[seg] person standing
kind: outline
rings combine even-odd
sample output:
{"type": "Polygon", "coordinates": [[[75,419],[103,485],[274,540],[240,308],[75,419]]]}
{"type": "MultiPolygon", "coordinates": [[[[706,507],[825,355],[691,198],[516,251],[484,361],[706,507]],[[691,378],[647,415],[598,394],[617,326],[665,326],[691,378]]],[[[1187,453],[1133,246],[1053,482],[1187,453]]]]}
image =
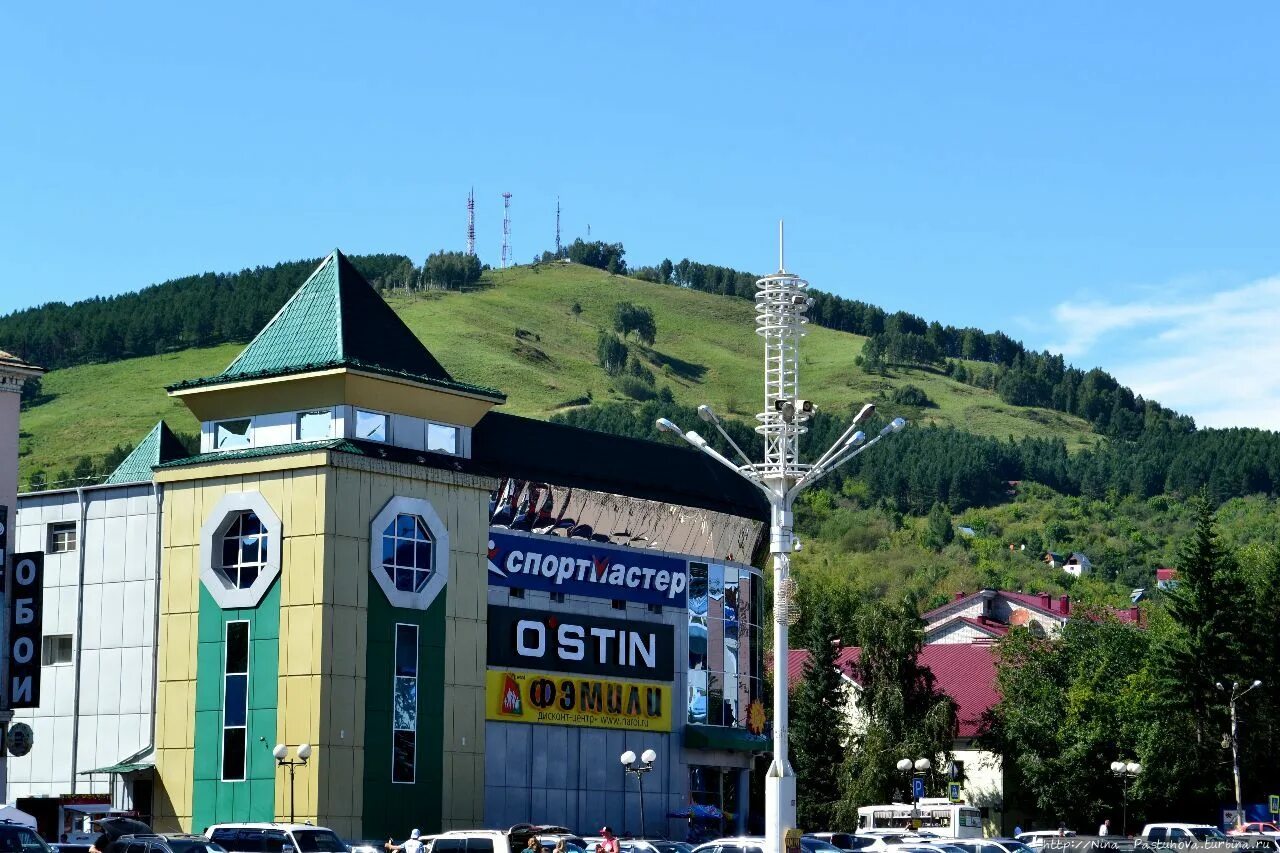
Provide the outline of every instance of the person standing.
{"type": "Polygon", "coordinates": [[[1110,819],[1104,819],[1098,830],[1098,836],[1105,837],[1110,835],[1110,819]]]}
{"type": "Polygon", "coordinates": [[[599,846],[600,853],[620,853],[620,845],[612,830],[608,825],[601,828],[601,834],[603,839],[599,846]]]}
{"type": "Polygon", "coordinates": [[[420,829],[414,828],[411,832],[410,838],[400,845],[396,845],[390,838],[383,847],[389,853],[418,853],[422,853],[424,845],[420,838],[420,829]]]}

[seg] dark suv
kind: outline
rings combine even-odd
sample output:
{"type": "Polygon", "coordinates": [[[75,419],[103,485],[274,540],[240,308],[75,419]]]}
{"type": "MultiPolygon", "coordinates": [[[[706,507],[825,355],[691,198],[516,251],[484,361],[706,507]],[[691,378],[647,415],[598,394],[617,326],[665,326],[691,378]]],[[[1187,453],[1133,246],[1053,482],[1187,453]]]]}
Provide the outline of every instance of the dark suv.
{"type": "Polygon", "coordinates": [[[226,853],[225,849],[218,844],[202,836],[183,834],[133,834],[121,836],[110,844],[106,853],[226,853]]]}
{"type": "Polygon", "coordinates": [[[51,848],[37,832],[29,826],[6,820],[0,820],[0,853],[52,853],[51,848]]]}

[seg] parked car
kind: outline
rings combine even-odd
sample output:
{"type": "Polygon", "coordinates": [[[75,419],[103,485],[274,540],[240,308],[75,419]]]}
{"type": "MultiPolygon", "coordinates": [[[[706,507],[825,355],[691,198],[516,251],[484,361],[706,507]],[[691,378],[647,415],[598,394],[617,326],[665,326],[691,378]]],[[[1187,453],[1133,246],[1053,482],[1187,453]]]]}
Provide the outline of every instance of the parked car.
{"type": "Polygon", "coordinates": [[[506,830],[458,830],[441,833],[430,838],[430,853],[509,853],[523,853],[530,837],[537,837],[540,848],[549,840],[552,848],[560,838],[584,850],[588,842],[565,827],[550,825],[517,824],[506,830]]]}
{"type": "Polygon", "coordinates": [[[1013,838],[1033,848],[1037,848],[1041,847],[1046,839],[1068,837],[1074,837],[1078,834],[1072,830],[1038,830],[1020,833],[1013,838]]]}
{"type": "Polygon", "coordinates": [[[890,830],[878,830],[867,833],[858,833],[856,837],[860,842],[865,842],[865,846],[861,847],[857,853],[883,853],[887,851],[899,851],[903,846],[918,845],[929,845],[950,842],[931,833],[923,832],[910,833],[890,830]]]}
{"type": "Polygon", "coordinates": [[[1275,823],[1265,822],[1247,822],[1228,831],[1228,835],[1280,835],[1280,828],[1275,823]]]}
{"type": "Polygon", "coordinates": [[[0,821],[0,850],[17,851],[24,853],[52,853],[52,847],[30,826],[5,819],[0,821]]]}
{"type": "MultiPolygon", "coordinates": [[[[659,838],[619,838],[621,853],[687,853],[693,846],[680,842],[659,838]]],[[[595,845],[604,839],[586,838],[586,853],[594,853],[595,845]]]]}
{"type": "Polygon", "coordinates": [[[1231,834],[1231,841],[1246,844],[1250,853],[1280,853],[1280,835],[1265,833],[1258,833],[1254,834],[1231,834]]]}
{"type": "Polygon", "coordinates": [[[1202,844],[1208,842],[1226,842],[1230,840],[1223,832],[1216,827],[1206,824],[1176,823],[1153,823],[1145,825],[1139,838],[1142,845],[1154,847],[1185,847],[1192,844],[1202,844]]]}
{"type": "Polygon", "coordinates": [[[991,838],[987,839],[963,839],[947,840],[947,844],[960,848],[965,853],[1033,853],[1032,848],[1022,842],[1008,838],[991,838]]]}
{"type": "Polygon", "coordinates": [[[351,853],[385,853],[385,839],[380,841],[372,839],[355,841],[347,840],[344,841],[351,853]]]}
{"type": "Polygon", "coordinates": [[[691,853],[765,853],[765,839],[760,836],[742,836],[740,837],[727,837],[704,843],[696,846],[691,853]]]}
{"type": "Polygon", "coordinates": [[[899,853],[964,853],[964,851],[960,848],[948,843],[934,843],[928,844],[922,843],[910,842],[893,848],[899,853]]]}
{"type": "Polygon", "coordinates": [[[121,836],[112,842],[105,853],[228,853],[221,845],[202,836],[187,834],[145,834],[140,833],[121,836]]]}
{"type": "Polygon", "coordinates": [[[806,835],[801,837],[801,847],[802,853],[841,853],[841,849],[830,842],[811,835],[806,835]]]}
{"type": "Polygon", "coordinates": [[[283,853],[286,846],[291,847],[294,853],[348,853],[348,849],[339,836],[330,829],[306,824],[271,823],[239,823],[235,824],[215,824],[206,830],[205,837],[219,845],[229,853],[283,853]]]}
{"type": "Polygon", "coordinates": [[[55,843],[51,845],[55,853],[89,853],[91,844],[67,843],[55,843]]]}

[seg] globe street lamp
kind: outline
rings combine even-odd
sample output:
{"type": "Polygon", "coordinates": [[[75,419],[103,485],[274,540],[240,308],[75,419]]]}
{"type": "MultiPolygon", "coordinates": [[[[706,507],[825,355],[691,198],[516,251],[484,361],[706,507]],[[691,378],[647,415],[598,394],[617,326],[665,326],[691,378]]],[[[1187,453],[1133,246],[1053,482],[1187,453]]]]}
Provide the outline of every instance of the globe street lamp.
{"type": "MultiPolygon", "coordinates": [[[[793,505],[797,495],[887,436],[902,431],[907,422],[896,417],[869,441],[859,426],[874,414],[874,404],[864,405],[847,429],[826,452],[810,463],[800,462],[799,439],[816,410],[812,402],[801,398],[798,375],[799,345],[814,300],[808,295],[809,282],[785,270],[782,249],[782,226],[779,222],[779,271],[756,281],[756,331],[764,340],[764,410],[755,416],[764,447],[763,462],[753,462],[726,431],[710,406],[699,406],[698,417],[715,428],[742,461],[733,461],[712,447],[695,430],[686,432],[667,418],[657,420],[657,430],[677,436],[761,490],[770,506],[770,548],[773,572],[774,661],[788,660],[788,629],[799,618],[794,600],[795,582],[790,576],[790,554],[801,549],[793,533],[793,505]]],[[[783,853],[788,830],[796,829],[796,777],[788,759],[788,675],[786,665],[774,666],[772,737],[772,759],[765,781],[765,853],[783,853]]]]}
{"type": "Polygon", "coordinates": [[[1127,792],[1130,780],[1137,778],[1142,771],[1142,765],[1137,762],[1113,761],[1110,765],[1111,772],[1122,780],[1122,834],[1127,838],[1127,792]]]}
{"type": "Polygon", "coordinates": [[[296,767],[306,765],[312,753],[312,746],[306,742],[298,746],[296,751],[297,759],[288,759],[288,747],[284,744],[277,744],[272,753],[279,767],[288,767],[289,771],[290,803],[290,823],[296,822],[295,807],[295,797],[294,784],[296,767]]]}
{"type": "MultiPolygon", "coordinates": [[[[1262,685],[1262,680],[1254,680],[1250,686],[1240,691],[1238,682],[1232,682],[1229,702],[1230,724],[1230,746],[1232,751],[1234,788],[1236,804],[1236,821],[1238,826],[1243,822],[1244,814],[1242,802],[1241,782],[1238,749],[1238,732],[1237,703],[1243,696],[1262,685]]],[[[1218,682],[1214,685],[1219,692],[1226,692],[1222,682],[1218,682]]]]}
{"type": "Polygon", "coordinates": [[[918,815],[918,802],[919,798],[916,794],[915,778],[922,778],[933,766],[928,758],[920,758],[913,761],[907,758],[903,758],[897,762],[896,767],[905,777],[910,790],[913,808],[912,813],[913,821],[918,815]]]}
{"type": "Polygon", "coordinates": [[[634,751],[627,750],[620,756],[620,760],[626,774],[632,774],[636,776],[639,790],[641,826],[640,838],[645,836],[646,829],[643,787],[643,775],[653,770],[657,755],[653,749],[646,749],[640,756],[641,763],[637,763],[637,757],[634,751]]]}

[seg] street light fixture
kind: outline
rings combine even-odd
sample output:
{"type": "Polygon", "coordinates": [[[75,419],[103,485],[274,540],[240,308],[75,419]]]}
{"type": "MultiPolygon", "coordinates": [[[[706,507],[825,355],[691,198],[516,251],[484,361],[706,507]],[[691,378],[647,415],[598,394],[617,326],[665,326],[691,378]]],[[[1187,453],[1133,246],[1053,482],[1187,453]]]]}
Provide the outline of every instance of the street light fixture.
{"type": "Polygon", "coordinates": [[[1111,772],[1122,780],[1122,834],[1127,838],[1127,792],[1131,780],[1137,778],[1142,771],[1142,767],[1140,763],[1133,761],[1113,761],[1110,765],[1111,772]]]}
{"type": "MultiPolygon", "coordinates": [[[[1262,680],[1254,680],[1251,685],[1240,691],[1238,682],[1232,681],[1229,702],[1230,724],[1230,745],[1232,752],[1234,789],[1236,804],[1236,821],[1238,826],[1243,822],[1244,814],[1243,808],[1238,747],[1238,733],[1237,702],[1245,695],[1255,689],[1262,686],[1262,680]]],[[[1221,692],[1226,692],[1222,682],[1215,682],[1215,688],[1221,692]]]]}
{"type": "MultiPolygon", "coordinates": [[[[699,406],[698,417],[715,428],[741,459],[741,465],[715,450],[696,431],[685,431],[667,418],[657,420],[657,430],[677,436],[761,490],[770,504],[770,549],[773,572],[774,661],[788,660],[788,629],[798,614],[793,602],[795,585],[790,576],[790,555],[800,547],[793,534],[793,504],[797,495],[887,436],[902,430],[907,422],[897,417],[869,441],[859,427],[874,414],[875,405],[865,404],[840,438],[812,464],[801,463],[798,443],[816,409],[810,401],[801,398],[798,375],[799,345],[813,300],[808,295],[809,282],[785,271],[782,247],[782,226],[779,222],[779,271],[756,281],[756,331],[765,341],[763,410],[755,416],[764,445],[764,461],[754,463],[731,438],[710,406],[699,406]]],[[[796,777],[788,759],[788,675],[786,666],[774,667],[772,737],[772,760],[765,780],[766,808],[765,853],[783,853],[787,830],[796,828],[796,777]]]]}
{"type": "Polygon", "coordinates": [[[625,751],[619,758],[626,774],[632,774],[636,776],[639,789],[641,825],[640,838],[645,837],[646,828],[643,786],[643,776],[654,769],[654,764],[657,758],[656,751],[647,748],[641,755],[639,765],[635,752],[630,750],[625,751]]]}
{"type": "Polygon", "coordinates": [[[294,784],[296,767],[306,765],[312,753],[312,746],[306,742],[298,746],[296,751],[297,759],[288,759],[288,747],[284,744],[277,744],[274,748],[272,753],[277,762],[277,766],[288,767],[289,771],[290,803],[290,823],[296,823],[295,806],[295,795],[294,784]]]}
{"type": "Polygon", "coordinates": [[[921,778],[931,770],[932,764],[928,758],[918,758],[914,762],[908,758],[903,758],[896,763],[896,767],[905,777],[911,793],[912,808],[912,818],[915,819],[918,815],[918,803],[919,799],[916,794],[914,781],[917,776],[921,778]]]}

